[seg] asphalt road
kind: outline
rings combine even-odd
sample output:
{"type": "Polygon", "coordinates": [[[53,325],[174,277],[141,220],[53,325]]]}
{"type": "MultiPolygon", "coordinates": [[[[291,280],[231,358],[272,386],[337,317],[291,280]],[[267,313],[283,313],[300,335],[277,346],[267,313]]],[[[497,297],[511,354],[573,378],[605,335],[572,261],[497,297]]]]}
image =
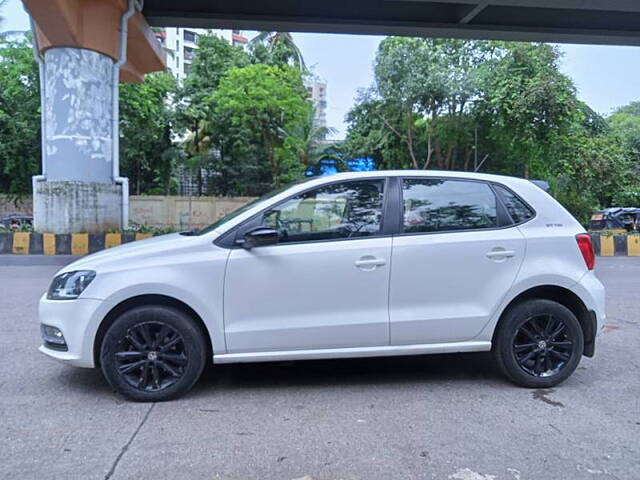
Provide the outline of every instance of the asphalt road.
{"type": "Polygon", "coordinates": [[[69,258],[0,257],[0,479],[303,479],[450,479],[455,480],[600,479],[640,479],[640,258],[600,258],[596,270],[608,289],[608,326],[599,339],[595,359],[585,359],[570,380],[555,389],[533,391],[515,387],[498,376],[488,355],[478,354],[224,366],[210,368],[190,395],[173,403],[143,404],[130,403],[112,392],[99,372],[63,366],[38,353],[39,329],[36,317],[37,301],[59,264],[69,258]]]}

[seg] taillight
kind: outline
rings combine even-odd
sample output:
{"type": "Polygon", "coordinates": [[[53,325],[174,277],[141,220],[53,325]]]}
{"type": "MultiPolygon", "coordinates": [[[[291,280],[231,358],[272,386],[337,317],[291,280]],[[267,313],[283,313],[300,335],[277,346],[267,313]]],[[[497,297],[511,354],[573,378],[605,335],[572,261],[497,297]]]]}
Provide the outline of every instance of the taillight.
{"type": "Polygon", "coordinates": [[[576,240],[588,270],[593,270],[595,265],[595,255],[590,235],[585,233],[580,234],[576,235],[576,240]]]}

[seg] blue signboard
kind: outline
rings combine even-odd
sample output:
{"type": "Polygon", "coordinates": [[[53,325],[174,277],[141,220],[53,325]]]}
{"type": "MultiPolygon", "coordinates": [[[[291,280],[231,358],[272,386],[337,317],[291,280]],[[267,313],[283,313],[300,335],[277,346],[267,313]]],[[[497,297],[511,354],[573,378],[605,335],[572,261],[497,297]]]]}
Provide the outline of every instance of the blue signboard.
{"type": "Polygon", "coordinates": [[[335,159],[326,159],[320,160],[316,165],[310,166],[305,173],[306,177],[333,175],[339,172],[353,172],[372,171],[376,169],[375,160],[371,158],[356,158],[354,159],[339,160],[335,159]]]}

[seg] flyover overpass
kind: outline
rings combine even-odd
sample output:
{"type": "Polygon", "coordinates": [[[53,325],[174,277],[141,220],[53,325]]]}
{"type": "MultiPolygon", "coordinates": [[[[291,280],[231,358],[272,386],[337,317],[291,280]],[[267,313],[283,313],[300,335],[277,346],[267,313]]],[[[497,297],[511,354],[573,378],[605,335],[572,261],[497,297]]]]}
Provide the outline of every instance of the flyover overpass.
{"type": "Polygon", "coordinates": [[[143,12],[150,25],[260,30],[399,35],[576,43],[630,45],[640,45],[640,0],[360,0],[324,0],[320,1],[300,0],[145,0],[143,12]]]}
{"type": "Polygon", "coordinates": [[[33,178],[35,228],[39,231],[55,233],[100,232],[127,226],[128,204],[128,180],[119,176],[118,81],[141,81],[146,73],[166,69],[166,58],[149,25],[260,30],[397,35],[623,45],[640,45],[640,0],[321,0],[24,0],[25,9],[31,14],[34,33],[34,53],[39,65],[42,102],[42,174],[33,178]]]}

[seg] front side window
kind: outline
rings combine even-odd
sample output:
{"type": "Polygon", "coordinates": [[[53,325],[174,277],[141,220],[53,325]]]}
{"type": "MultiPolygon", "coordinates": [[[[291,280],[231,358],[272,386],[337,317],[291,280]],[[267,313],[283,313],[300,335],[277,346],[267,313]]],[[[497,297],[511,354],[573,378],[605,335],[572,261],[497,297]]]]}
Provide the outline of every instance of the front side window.
{"type": "Polygon", "coordinates": [[[263,225],[276,229],[279,235],[280,243],[298,242],[365,237],[379,234],[381,230],[384,180],[369,180],[365,181],[355,181],[326,185],[298,195],[287,200],[266,212],[263,219],[263,225]]]}
{"type": "Polygon", "coordinates": [[[490,186],[485,183],[459,180],[437,179],[405,179],[403,183],[404,233],[413,233],[466,230],[473,229],[492,228],[497,226],[497,215],[496,198],[490,186]]]}

